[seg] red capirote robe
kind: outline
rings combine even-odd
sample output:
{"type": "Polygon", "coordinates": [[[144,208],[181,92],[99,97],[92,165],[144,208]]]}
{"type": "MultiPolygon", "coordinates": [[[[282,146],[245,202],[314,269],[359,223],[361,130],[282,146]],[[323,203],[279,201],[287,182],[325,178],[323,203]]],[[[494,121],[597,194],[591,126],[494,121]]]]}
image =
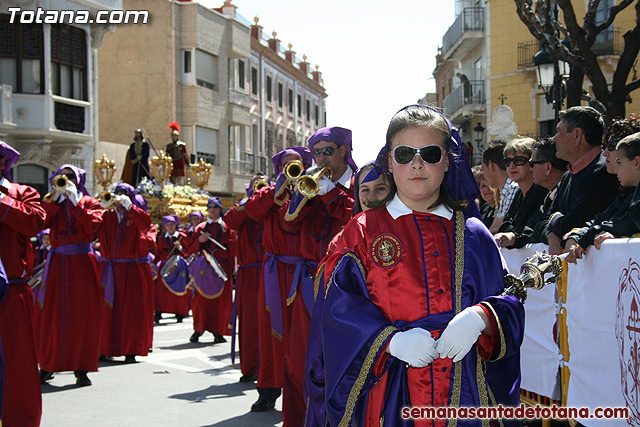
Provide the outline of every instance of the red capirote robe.
{"type": "MultiPolygon", "coordinates": [[[[41,390],[32,321],[33,298],[31,289],[26,283],[10,283],[6,296],[0,305],[0,337],[2,344],[5,368],[4,373],[4,411],[2,420],[6,426],[16,425],[29,427],[39,425],[41,417],[41,390]]],[[[0,248],[0,257],[10,281],[29,278],[33,267],[33,253],[30,241],[43,227],[45,214],[40,202],[40,196],[36,190],[30,187],[11,183],[7,193],[0,204],[0,235],[4,241],[0,248]]]]}
{"type": "Polygon", "coordinates": [[[38,357],[41,370],[52,372],[81,370],[97,372],[100,349],[100,316],[104,295],[97,272],[98,264],[96,255],[91,251],[74,255],[55,253],[56,249],[69,244],[91,244],[95,237],[102,218],[102,210],[97,199],[84,195],[75,207],[67,198],[59,204],[43,202],[46,215],[44,227],[49,228],[53,253],[49,266],[43,307],[36,308],[34,314],[38,357]]]}
{"type": "Polygon", "coordinates": [[[148,251],[141,237],[151,226],[150,215],[133,204],[120,221],[115,210],[105,211],[99,232],[101,256],[103,260],[100,265],[99,276],[104,279],[104,272],[110,262],[113,270],[113,286],[114,290],[113,307],[103,303],[101,326],[101,354],[107,356],[134,355],[147,356],[149,347],[149,326],[153,321],[152,305],[148,303],[149,288],[154,286],[147,258],[148,251]]]}
{"type": "Polygon", "coordinates": [[[229,229],[214,221],[210,223],[205,221],[197,225],[194,232],[194,241],[199,243],[199,251],[205,250],[213,254],[215,258],[223,269],[228,279],[224,284],[222,291],[219,295],[204,295],[196,287],[191,304],[194,321],[194,331],[201,333],[207,331],[217,333],[221,335],[231,335],[230,320],[232,309],[233,275],[233,265],[231,253],[233,253],[233,236],[229,229]],[[227,248],[225,251],[209,240],[203,243],[198,241],[201,234],[206,232],[210,233],[211,237],[227,248]]]}
{"type": "Polygon", "coordinates": [[[239,328],[240,367],[243,375],[255,375],[258,371],[258,297],[262,263],[264,255],[263,239],[264,225],[251,219],[247,214],[244,205],[240,206],[237,204],[225,214],[224,221],[230,228],[236,230],[237,246],[240,250],[237,251],[238,268],[236,282],[236,299],[239,328]]]}

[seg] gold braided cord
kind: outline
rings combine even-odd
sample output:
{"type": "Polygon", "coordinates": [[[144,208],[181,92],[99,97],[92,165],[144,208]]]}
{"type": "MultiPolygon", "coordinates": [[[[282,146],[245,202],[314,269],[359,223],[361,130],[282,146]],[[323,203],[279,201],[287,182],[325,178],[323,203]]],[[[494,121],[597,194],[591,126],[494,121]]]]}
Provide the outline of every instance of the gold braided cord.
{"type": "Polygon", "coordinates": [[[492,313],[496,321],[499,332],[500,338],[500,352],[496,358],[489,361],[496,361],[500,359],[505,356],[506,350],[506,342],[500,320],[495,310],[491,304],[487,302],[480,303],[485,307],[489,309],[492,313]]]}
{"type": "MultiPolygon", "coordinates": [[[[456,314],[461,312],[462,283],[464,270],[464,235],[465,221],[463,213],[459,211],[455,211],[455,226],[456,230],[455,235],[455,295],[456,299],[455,304],[456,314]]],[[[462,367],[462,361],[454,363],[454,381],[450,405],[452,407],[459,407],[460,403],[462,367]]],[[[457,427],[457,417],[449,419],[448,427],[457,427]]]]}

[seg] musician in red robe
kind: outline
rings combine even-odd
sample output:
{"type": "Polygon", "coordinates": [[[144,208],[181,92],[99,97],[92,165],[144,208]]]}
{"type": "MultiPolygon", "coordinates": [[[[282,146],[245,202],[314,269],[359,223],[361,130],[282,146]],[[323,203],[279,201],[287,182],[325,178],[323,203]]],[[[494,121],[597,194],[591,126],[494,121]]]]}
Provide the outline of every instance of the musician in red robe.
{"type": "Polygon", "coordinates": [[[287,305],[287,297],[290,284],[299,277],[304,267],[303,259],[300,255],[300,232],[285,230],[284,210],[282,205],[290,193],[282,171],[287,162],[294,160],[302,161],[304,168],[310,167],[312,159],[309,150],[305,147],[293,147],[278,153],[273,157],[274,167],[279,173],[275,187],[264,187],[256,192],[245,204],[245,210],[251,219],[264,224],[263,242],[265,250],[258,299],[259,351],[260,362],[257,383],[259,398],[251,407],[252,411],[263,411],[275,408],[275,400],[280,396],[284,374],[284,357],[292,308],[287,305]]]}
{"type": "Polygon", "coordinates": [[[264,229],[263,223],[252,220],[248,215],[245,209],[248,198],[253,195],[254,191],[262,186],[270,186],[268,178],[262,174],[256,174],[246,188],[247,196],[235,205],[224,217],[225,224],[236,231],[237,247],[241,249],[237,254],[238,269],[237,273],[236,296],[237,313],[239,322],[240,364],[242,375],[239,382],[252,382],[258,379],[258,297],[262,262],[264,255],[263,239],[264,229]]]}
{"type": "Polygon", "coordinates": [[[222,219],[222,205],[219,197],[211,197],[208,201],[208,219],[197,226],[194,233],[199,244],[200,256],[193,261],[191,270],[194,280],[193,285],[195,289],[191,304],[194,318],[194,332],[190,338],[190,342],[198,342],[200,336],[206,331],[211,332],[214,336],[213,344],[226,342],[224,335],[231,335],[230,320],[232,309],[233,273],[233,264],[231,254],[233,250],[233,235],[222,219]],[[205,255],[205,250],[208,255],[212,255],[225,273],[217,272],[205,255]]]}
{"type": "MultiPolygon", "coordinates": [[[[184,258],[187,256],[187,248],[182,244],[186,237],[185,233],[176,229],[179,224],[179,219],[177,215],[168,215],[163,217],[161,225],[161,231],[157,236],[155,261],[156,259],[158,274],[155,283],[154,308],[155,312],[154,319],[156,323],[160,322],[163,313],[172,313],[176,315],[177,323],[181,323],[188,314],[189,310],[189,296],[186,288],[189,282],[189,278],[181,274],[177,274],[163,277],[162,270],[165,265],[174,255],[178,255],[184,258]]],[[[179,270],[183,266],[178,266],[179,270]]]]}
{"type": "Polygon", "coordinates": [[[287,303],[292,305],[292,317],[286,349],[283,397],[283,415],[284,425],[297,426],[304,423],[305,405],[303,394],[303,382],[305,370],[305,358],[309,328],[313,309],[313,282],[318,264],[326,254],[329,244],[335,235],[341,231],[353,215],[354,203],[353,197],[352,178],[357,167],[351,156],[352,148],[352,134],[350,130],[339,127],[325,127],[315,132],[309,139],[309,147],[314,156],[317,166],[309,169],[307,175],[314,174],[318,169],[326,167],[332,172],[323,174],[318,180],[318,191],[317,195],[301,199],[296,191],[289,202],[286,218],[290,227],[301,230],[301,254],[310,273],[310,280],[301,280],[292,286],[297,288],[289,291],[287,303]]]}
{"type": "Polygon", "coordinates": [[[0,331],[4,360],[4,392],[0,408],[4,407],[4,412],[0,418],[6,426],[39,426],[41,417],[41,388],[38,375],[37,357],[32,324],[32,312],[33,298],[31,289],[24,281],[31,276],[34,260],[30,238],[36,235],[43,227],[45,213],[39,202],[40,196],[36,190],[27,186],[12,183],[10,168],[19,159],[19,153],[4,142],[0,141],[0,234],[4,240],[0,248],[0,259],[5,269],[9,285],[5,298],[0,303],[0,331]]]}
{"type": "Polygon", "coordinates": [[[202,212],[198,210],[193,210],[189,215],[190,223],[188,227],[183,230],[187,236],[185,240],[185,245],[188,249],[187,250],[189,257],[193,254],[197,254],[199,251],[199,243],[197,239],[198,236],[195,233],[195,227],[199,224],[204,220],[204,216],[202,212]]]}
{"type": "Polygon", "coordinates": [[[49,254],[42,281],[37,288],[36,296],[39,307],[34,313],[38,356],[43,383],[52,378],[52,372],[74,371],[77,386],[92,385],[86,372],[98,370],[98,361],[100,350],[100,317],[103,294],[97,272],[98,262],[91,245],[102,219],[102,210],[98,201],[89,195],[85,187],[86,171],[66,163],[49,179],[53,186],[55,178],[57,186],[42,199],[46,217],[44,226],[49,228],[52,248],[49,254]],[[62,186],[60,177],[65,176],[68,184],[62,186]]]}
{"type": "Polygon", "coordinates": [[[101,257],[100,274],[105,291],[105,302],[102,313],[101,338],[101,355],[109,357],[125,355],[125,362],[134,363],[136,355],[147,356],[150,340],[147,334],[151,332],[149,326],[152,316],[152,306],[147,301],[150,295],[149,288],[154,286],[147,257],[148,251],[141,237],[147,233],[151,226],[150,216],[138,204],[135,189],[129,184],[121,183],[116,188],[111,202],[102,201],[102,207],[106,209],[99,231],[101,257]]]}

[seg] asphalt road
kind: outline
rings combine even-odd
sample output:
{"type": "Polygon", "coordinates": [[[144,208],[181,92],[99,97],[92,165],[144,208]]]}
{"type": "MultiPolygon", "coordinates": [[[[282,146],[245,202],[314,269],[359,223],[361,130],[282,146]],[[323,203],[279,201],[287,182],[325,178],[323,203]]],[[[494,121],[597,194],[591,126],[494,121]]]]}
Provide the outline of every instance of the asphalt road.
{"type": "Polygon", "coordinates": [[[207,332],[200,339],[200,343],[189,343],[192,332],[192,318],[187,318],[179,325],[171,315],[165,314],[161,324],[154,327],[154,351],[146,357],[137,357],[138,363],[124,364],[124,357],[100,363],[99,371],[88,375],[94,385],[80,388],[75,386],[75,378],[72,372],[57,373],[49,384],[42,386],[43,410],[41,427],[146,426],[198,427],[211,426],[282,426],[281,399],[277,401],[276,410],[259,413],[250,412],[250,406],[258,397],[254,383],[240,383],[239,361],[236,355],[236,369],[232,368],[230,354],[230,336],[227,343],[212,345],[213,336],[207,332]]]}

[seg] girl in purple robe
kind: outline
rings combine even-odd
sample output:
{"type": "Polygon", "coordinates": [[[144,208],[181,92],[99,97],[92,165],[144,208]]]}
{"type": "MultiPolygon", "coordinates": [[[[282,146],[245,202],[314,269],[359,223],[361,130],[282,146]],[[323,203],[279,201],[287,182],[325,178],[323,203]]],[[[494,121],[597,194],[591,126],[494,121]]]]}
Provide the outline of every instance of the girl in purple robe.
{"type": "MultiPolygon", "coordinates": [[[[523,305],[514,297],[502,295],[506,267],[492,236],[480,219],[474,202],[478,189],[462,149],[457,131],[444,116],[427,106],[413,105],[400,110],[393,118],[387,132],[386,155],[380,156],[379,167],[388,169],[394,184],[387,205],[360,213],[348,223],[325,267],[325,277],[330,277],[320,310],[314,310],[313,322],[320,322],[321,333],[313,337],[308,349],[305,385],[307,407],[306,426],[373,426],[422,425],[426,426],[481,425],[482,419],[428,419],[410,409],[423,408],[515,406],[519,403],[519,353],[524,327],[523,305]]],[[[514,422],[500,419],[500,425],[514,422]]]]}

